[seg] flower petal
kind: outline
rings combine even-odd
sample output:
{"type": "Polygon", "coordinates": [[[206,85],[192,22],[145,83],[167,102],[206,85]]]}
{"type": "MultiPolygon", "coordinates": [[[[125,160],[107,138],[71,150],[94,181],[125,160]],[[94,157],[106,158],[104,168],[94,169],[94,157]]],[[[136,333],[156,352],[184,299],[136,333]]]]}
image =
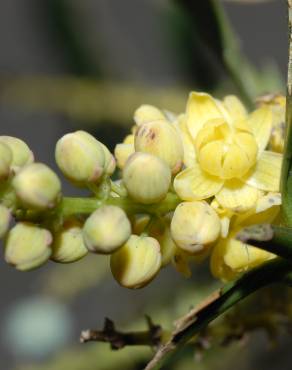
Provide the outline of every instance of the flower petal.
{"type": "Polygon", "coordinates": [[[243,183],[240,180],[234,179],[225,182],[223,187],[215,196],[220,205],[225,208],[239,213],[245,212],[255,207],[257,201],[259,196],[259,192],[257,189],[243,183]]]}
{"type": "Polygon", "coordinates": [[[224,256],[224,262],[230,269],[234,271],[243,272],[264,262],[274,256],[272,253],[263,250],[243,243],[233,238],[229,238],[227,245],[226,252],[224,256]]]}
{"type": "Polygon", "coordinates": [[[183,162],[186,167],[188,167],[192,166],[195,162],[196,158],[196,154],[195,147],[192,141],[190,134],[186,125],[186,121],[185,116],[181,116],[178,120],[178,129],[180,133],[183,144],[184,152],[184,157],[183,162]]]}
{"type": "Polygon", "coordinates": [[[210,262],[211,271],[214,276],[225,281],[233,280],[242,273],[274,257],[273,254],[250,245],[242,243],[234,238],[237,233],[240,229],[236,229],[228,239],[222,239],[213,249],[210,262]]]}
{"type": "Polygon", "coordinates": [[[259,156],[266,147],[269,141],[271,135],[272,125],[272,113],[271,109],[267,106],[263,106],[251,113],[248,119],[248,122],[253,131],[256,140],[258,145],[258,150],[259,156]]]}
{"type": "Polygon", "coordinates": [[[238,215],[233,221],[233,227],[237,227],[239,224],[241,227],[245,227],[251,225],[266,223],[272,223],[278,215],[280,210],[281,198],[280,193],[270,193],[264,196],[260,196],[256,204],[256,207],[252,210],[243,214],[238,215]]]}
{"type": "Polygon", "coordinates": [[[282,156],[281,154],[269,151],[264,151],[258,160],[254,170],[251,173],[249,177],[245,180],[247,184],[256,188],[267,191],[278,192],[280,185],[280,180],[282,161],[282,156]]]}
{"type": "Polygon", "coordinates": [[[233,121],[236,121],[244,119],[247,117],[247,112],[244,106],[241,102],[236,96],[233,95],[229,95],[225,97],[223,101],[224,105],[228,111],[233,121]]]}
{"type": "Polygon", "coordinates": [[[216,100],[208,94],[202,93],[192,92],[189,97],[186,110],[186,123],[192,138],[195,139],[198,132],[203,126],[207,122],[210,120],[220,118],[227,119],[229,116],[222,103],[216,100]]]}
{"type": "Polygon", "coordinates": [[[193,166],[186,169],[181,172],[175,177],[174,182],[174,188],[177,193],[181,199],[186,200],[200,200],[208,198],[214,195],[222,188],[224,181],[216,177],[209,175],[201,170],[199,164],[195,162],[193,166]]]}

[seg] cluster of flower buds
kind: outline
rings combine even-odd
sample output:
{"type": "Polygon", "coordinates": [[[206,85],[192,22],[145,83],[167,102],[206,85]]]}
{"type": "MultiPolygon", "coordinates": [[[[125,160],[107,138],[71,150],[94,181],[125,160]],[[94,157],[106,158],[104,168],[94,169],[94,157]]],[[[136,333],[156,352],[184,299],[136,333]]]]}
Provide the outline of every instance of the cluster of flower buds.
{"type": "Polygon", "coordinates": [[[56,163],[66,178],[76,186],[87,188],[92,192],[90,198],[67,198],[61,196],[61,184],[57,175],[45,164],[34,162],[32,153],[25,143],[18,139],[5,136],[0,137],[0,237],[5,238],[5,260],[20,270],[28,270],[39,266],[49,260],[61,263],[72,263],[84,257],[88,252],[110,256],[110,265],[113,276],[121,286],[134,289],[144,287],[156,276],[162,267],[172,264],[185,276],[189,276],[191,272],[189,264],[210,256],[211,270],[215,277],[225,280],[233,279],[243,272],[273,257],[271,253],[265,252],[236,240],[236,234],[247,225],[275,221],[281,202],[279,191],[279,182],[282,157],[279,124],[284,108],[283,100],[278,97],[276,101],[264,101],[253,113],[248,113],[240,101],[234,96],[228,96],[220,101],[207,94],[194,92],[190,94],[184,114],[176,115],[149,105],[143,105],[134,112],[134,127],[122,143],[117,144],[113,156],[106,146],[87,132],[79,131],[67,134],[58,140],[55,151],[56,163]],[[17,223],[9,230],[12,215],[17,223]]]}

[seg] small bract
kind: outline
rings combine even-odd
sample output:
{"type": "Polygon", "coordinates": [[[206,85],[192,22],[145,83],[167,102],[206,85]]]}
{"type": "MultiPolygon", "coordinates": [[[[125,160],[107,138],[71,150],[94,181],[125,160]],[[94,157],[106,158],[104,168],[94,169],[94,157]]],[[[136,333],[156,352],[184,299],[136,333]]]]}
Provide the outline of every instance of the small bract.
{"type": "Polygon", "coordinates": [[[159,271],[161,266],[161,259],[160,246],[156,239],[151,237],[132,235],[126,243],[116,252],[111,257],[111,270],[114,277],[119,284],[127,288],[136,289],[141,288],[149,283],[156,275],[159,271]]]}
{"type": "Polygon", "coordinates": [[[78,184],[82,185],[88,182],[98,182],[102,175],[104,170],[105,160],[105,156],[103,148],[97,139],[85,131],[75,131],[77,132],[67,134],[57,141],[55,153],[56,162],[61,170],[68,179],[78,184]]]}
{"type": "Polygon", "coordinates": [[[123,180],[126,188],[130,196],[137,201],[144,204],[149,204],[158,202],[165,198],[166,195],[170,186],[171,178],[171,173],[167,164],[159,158],[147,153],[137,152],[129,158],[123,171],[123,180]]]}
{"type": "Polygon", "coordinates": [[[200,253],[211,243],[217,239],[220,233],[221,226],[219,217],[212,207],[205,201],[196,201],[192,202],[183,202],[178,205],[174,213],[171,223],[171,234],[177,246],[190,253],[200,253]]]}
{"type": "Polygon", "coordinates": [[[86,221],[83,228],[83,236],[85,244],[89,251],[102,254],[109,254],[114,252],[124,244],[131,235],[131,225],[124,211],[118,207],[114,206],[102,206],[90,215],[86,221]]]}
{"type": "Polygon", "coordinates": [[[38,267],[45,263],[49,258],[51,254],[51,250],[50,246],[52,242],[52,236],[50,232],[45,229],[26,222],[20,222],[9,231],[5,246],[5,258],[6,262],[14,266],[16,269],[24,271],[33,269],[38,267]]]}
{"type": "Polygon", "coordinates": [[[12,184],[17,196],[26,206],[39,209],[48,209],[54,207],[59,199],[61,190],[61,184],[58,177],[49,167],[42,163],[32,163],[22,168],[13,179],[12,184]]]}

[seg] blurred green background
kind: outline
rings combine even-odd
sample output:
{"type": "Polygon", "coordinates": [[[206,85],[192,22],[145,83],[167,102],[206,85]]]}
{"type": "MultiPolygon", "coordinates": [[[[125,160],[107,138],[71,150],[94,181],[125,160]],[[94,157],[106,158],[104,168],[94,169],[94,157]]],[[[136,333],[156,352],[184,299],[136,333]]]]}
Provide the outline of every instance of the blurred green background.
{"type": "MultiPolygon", "coordinates": [[[[0,0],[0,124],[1,134],[17,136],[28,142],[38,161],[44,161],[57,170],[53,159],[55,142],[63,134],[78,128],[88,129],[112,149],[122,139],[133,123],[132,116],[134,110],[140,103],[151,103],[176,113],[183,111],[189,90],[193,89],[209,91],[220,97],[226,92],[239,94],[248,105],[258,93],[283,92],[287,59],[286,2],[282,0],[243,4],[239,1],[155,0],[0,0]],[[217,10],[217,4],[223,5],[231,24],[232,32],[217,10]]],[[[141,369],[151,354],[149,349],[130,348],[117,352],[110,352],[106,344],[79,345],[78,340],[80,331],[85,328],[101,328],[104,317],[109,317],[122,327],[146,328],[142,316],[147,313],[157,322],[167,325],[206,295],[216,284],[209,275],[207,264],[194,267],[193,277],[187,281],[170,268],[163,271],[150,286],[140,291],[130,291],[120,288],[110,276],[107,257],[91,255],[71,266],[50,263],[42,269],[27,273],[18,272],[1,260],[0,349],[0,369],[37,370],[78,370],[141,369]]],[[[291,369],[289,340],[283,335],[273,347],[265,334],[256,332],[246,344],[242,340],[224,348],[217,347],[206,352],[199,363],[188,349],[171,368],[180,370],[195,369],[226,370],[235,366],[241,370],[291,369]]],[[[64,181],[64,193],[74,194],[78,192],[64,181]]]]}

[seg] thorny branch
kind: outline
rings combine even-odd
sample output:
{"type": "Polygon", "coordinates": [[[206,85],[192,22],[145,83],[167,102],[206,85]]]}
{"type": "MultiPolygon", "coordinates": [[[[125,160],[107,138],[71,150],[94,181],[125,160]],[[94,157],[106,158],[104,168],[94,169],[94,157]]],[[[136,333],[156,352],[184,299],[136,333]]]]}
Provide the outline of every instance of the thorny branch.
{"type": "Polygon", "coordinates": [[[130,332],[125,332],[117,331],[114,324],[110,319],[106,318],[105,321],[103,330],[100,331],[96,330],[86,330],[81,332],[80,341],[81,343],[92,342],[90,341],[105,342],[110,343],[112,349],[116,350],[131,345],[144,345],[152,347],[157,348],[161,341],[162,330],[160,326],[153,323],[150,317],[146,316],[146,319],[148,327],[148,331],[130,332]]]}

